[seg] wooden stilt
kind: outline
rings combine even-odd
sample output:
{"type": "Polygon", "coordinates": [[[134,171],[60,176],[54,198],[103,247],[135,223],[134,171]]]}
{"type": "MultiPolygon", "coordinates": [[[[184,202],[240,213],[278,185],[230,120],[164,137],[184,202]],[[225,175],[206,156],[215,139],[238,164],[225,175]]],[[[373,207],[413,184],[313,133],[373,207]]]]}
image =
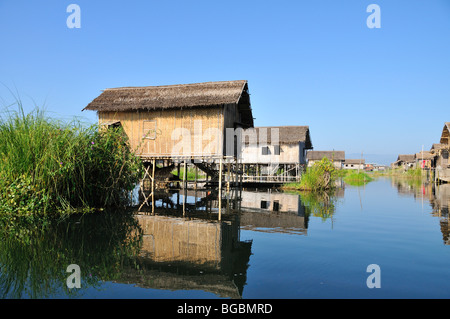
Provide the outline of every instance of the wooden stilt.
{"type": "Polygon", "coordinates": [[[194,187],[196,191],[197,189],[198,173],[198,168],[199,167],[195,166],[195,182],[194,187]]]}
{"type": "Polygon", "coordinates": [[[187,179],[187,169],[186,160],[183,165],[184,172],[183,173],[183,217],[185,216],[185,212],[187,189],[186,185],[187,179]]]}
{"type": "MultiPolygon", "coordinates": [[[[178,162],[177,165],[177,173],[178,179],[179,181],[180,179],[180,162],[178,162]]],[[[178,181],[178,187],[180,187],[179,183],[181,182],[178,181]]]]}
{"type": "Polygon", "coordinates": [[[157,160],[153,159],[152,166],[151,187],[152,205],[152,212],[153,216],[155,212],[155,198],[154,194],[155,186],[155,171],[156,161],[157,160]]]}
{"type": "Polygon", "coordinates": [[[222,200],[221,202],[222,196],[222,160],[221,158],[219,161],[219,189],[218,194],[219,210],[219,214],[218,219],[220,222],[221,218],[222,202],[222,200]]]}
{"type": "Polygon", "coordinates": [[[227,164],[227,192],[228,194],[230,190],[230,186],[231,170],[231,164],[229,161],[227,164]]]}
{"type": "Polygon", "coordinates": [[[139,211],[141,210],[144,205],[150,206],[149,205],[148,201],[151,196],[153,197],[153,190],[154,192],[153,186],[154,170],[154,166],[152,165],[153,166],[152,175],[150,175],[149,170],[150,166],[144,167],[145,172],[140,184],[140,190],[144,198],[144,200],[142,204],[140,206],[138,210],[139,211]],[[145,194],[144,187],[145,180],[147,177],[148,176],[151,180],[152,184],[152,188],[151,192],[148,196],[145,194]]]}

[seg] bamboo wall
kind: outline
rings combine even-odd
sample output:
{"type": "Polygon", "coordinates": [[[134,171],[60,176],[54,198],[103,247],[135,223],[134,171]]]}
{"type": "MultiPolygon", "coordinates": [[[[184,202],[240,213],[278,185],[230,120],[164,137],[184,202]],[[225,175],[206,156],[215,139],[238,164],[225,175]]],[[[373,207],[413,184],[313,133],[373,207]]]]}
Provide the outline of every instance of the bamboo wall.
{"type": "Polygon", "coordinates": [[[225,138],[224,129],[230,124],[227,122],[234,122],[236,116],[232,113],[224,116],[224,107],[218,107],[216,108],[198,108],[145,111],[107,112],[98,112],[99,120],[99,125],[104,124],[109,122],[120,121],[130,141],[131,149],[143,157],[171,157],[175,151],[184,155],[189,154],[192,156],[214,156],[223,155],[223,151],[225,143],[225,138]],[[181,129],[186,129],[188,134],[183,136],[181,129]],[[219,137],[217,132],[222,132],[219,137]]]}

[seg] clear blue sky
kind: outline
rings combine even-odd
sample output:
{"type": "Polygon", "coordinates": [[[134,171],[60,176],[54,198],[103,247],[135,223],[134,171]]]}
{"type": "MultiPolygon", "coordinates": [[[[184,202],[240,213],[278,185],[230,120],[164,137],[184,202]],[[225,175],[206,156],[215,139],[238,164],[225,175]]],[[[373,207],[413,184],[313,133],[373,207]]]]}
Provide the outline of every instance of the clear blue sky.
{"type": "Polygon", "coordinates": [[[0,0],[0,83],[0,96],[4,104],[14,101],[7,88],[17,91],[27,108],[31,109],[35,103],[60,117],[81,116],[92,122],[96,121],[96,113],[80,111],[106,87],[140,86],[248,79],[256,126],[309,124],[314,148],[318,150],[345,150],[347,154],[377,154],[388,162],[396,159],[397,154],[420,152],[423,144],[425,151],[438,141],[445,121],[450,121],[450,0],[385,0],[380,0],[210,1],[148,1],[54,0],[44,1],[0,0]],[[66,7],[73,2],[81,7],[81,29],[68,29],[66,7]],[[366,7],[373,2],[381,7],[381,29],[368,29],[366,7]]]}

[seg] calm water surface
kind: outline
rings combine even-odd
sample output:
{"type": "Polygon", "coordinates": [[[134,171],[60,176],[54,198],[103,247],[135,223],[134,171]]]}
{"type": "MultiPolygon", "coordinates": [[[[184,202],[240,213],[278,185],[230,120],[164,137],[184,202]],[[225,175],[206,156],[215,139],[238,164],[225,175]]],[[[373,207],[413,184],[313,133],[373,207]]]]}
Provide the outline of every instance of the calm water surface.
{"type": "Polygon", "coordinates": [[[263,190],[245,190],[222,199],[222,221],[218,222],[217,193],[203,191],[183,193],[161,193],[156,201],[158,208],[154,215],[128,212],[75,216],[51,225],[45,231],[18,229],[19,235],[5,239],[0,243],[0,297],[9,298],[282,298],[450,298],[450,248],[448,220],[448,206],[450,202],[450,185],[435,187],[406,181],[381,178],[362,187],[345,185],[334,194],[327,196],[311,196],[263,190]],[[81,288],[68,289],[66,281],[70,274],[65,269],[70,264],[79,264],[81,272],[81,288]],[[366,282],[369,274],[366,267],[371,264],[379,264],[381,288],[368,289],[366,282]],[[242,200],[234,200],[238,194],[242,200]]]}

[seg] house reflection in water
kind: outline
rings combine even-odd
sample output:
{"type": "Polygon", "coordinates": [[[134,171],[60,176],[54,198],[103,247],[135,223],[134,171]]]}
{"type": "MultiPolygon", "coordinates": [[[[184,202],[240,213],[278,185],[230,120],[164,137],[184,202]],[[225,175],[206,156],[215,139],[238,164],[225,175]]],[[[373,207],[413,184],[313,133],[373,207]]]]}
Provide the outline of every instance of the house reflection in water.
{"type": "Polygon", "coordinates": [[[434,198],[430,202],[433,209],[433,216],[440,218],[440,226],[443,237],[444,244],[450,245],[449,209],[450,205],[450,184],[442,184],[440,185],[436,185],[434,192],[434,198]]]}
{"type": "Polygon", "coordinates": [[[305,207],[301,201],[300,195],[297,194],[285,193],[270,189],[271,190],[255,191],[243,190],[241,196],[241,217],[240,219],[241,229],[247,229],[269,232],[298,233],[306,235],[308,224],[308,217],[305,211],[305,207]]]}
{"type": "Polygon", "coordinates": [[[241,298],[246,281],[247,272],[251,253],[252,241],[240,241],[240,230],[248,230],[306,235],[308,226],[308,214],[299,194],[283,193],[275,189],[259,191],[247,189],[222,194],[221,204],[222,218],[218,219],[219,203],[217,190],[172,190],[160,191],[155,194],[155,210],[151,213],[142,212],[136,215],[143,235],[141,250],[137,259],[138,269],[130,267],[130,271],[121,278],[122,282],[133,283],[146,288],[173,290],[200,290],[213,293],[220,297],[229,298],[241,298]]]}
{"type": "Polygon", "coordinates": [[[450,218],[449,214],[450,200],[450,184],[436,184],[428,182],[414,181],[399,178],[401,179],[392,179],[392,186],[397,189],[399,196],[413,196],[416,201],[421,200],[424,202],[429,202],[432,209],[432,216],[439,218],[440,226],[443,238],[443,243],[446,245],[450,245],[450,223],[449,225],[450,218]]]}
{"type": "MultiPolygon", "coordinates": [[[[239,214],[232,212],[224,215],[221,221],[217,221],[217,193],[209,191],[186,191],[159,192],[156,198],[156,209],[154,214],[140,213],[136,215],[142,234],[142,244],[139,255],[136,259],[139,268],[131,267],[128,273],[121,278],[121,282],[132,283],[144,288],[148,288],[168,290],[199,290],[212,293],[223,298],[241,298],[245,284],[252,243],[251,241],[241,241],[239,237],[239,214]]],[[[222,202],[227,206],[227,199],[222,202]]]]}

